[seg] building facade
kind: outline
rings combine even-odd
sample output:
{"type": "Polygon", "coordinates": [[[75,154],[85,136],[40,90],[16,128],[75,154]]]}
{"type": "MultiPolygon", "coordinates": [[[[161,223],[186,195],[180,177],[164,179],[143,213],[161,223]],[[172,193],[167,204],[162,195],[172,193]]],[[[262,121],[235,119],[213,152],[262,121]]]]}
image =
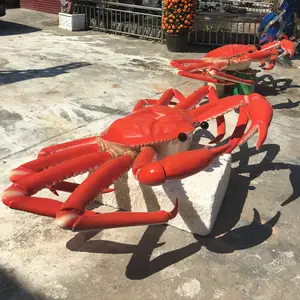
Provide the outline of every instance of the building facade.
{"type": "Polygon", "coordinates": [[[20,7],[22,8],[34,10],[48,13],[57,14],[61,11],[61,4],[60,0],[20,0],[20,7]]]}

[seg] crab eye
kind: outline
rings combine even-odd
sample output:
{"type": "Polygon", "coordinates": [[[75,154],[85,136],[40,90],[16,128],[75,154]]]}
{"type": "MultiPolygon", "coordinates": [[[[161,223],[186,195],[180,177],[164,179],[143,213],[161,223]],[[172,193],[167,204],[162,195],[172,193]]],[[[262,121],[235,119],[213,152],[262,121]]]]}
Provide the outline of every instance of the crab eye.
{"type": "Polygon", "coordinates": [[[255,51],[253,50],[249,50],[248,53],[253,53],[255,51]]]}
{"type": "Polygon", "coordinates": [[[186,134],[184,133],[179,133],[178,138],[179,141],[181,142],[185,142],[187,139],[188,138],[186,134]]]}
{"type": "Polygon", "coordinates": [[[210,127],[209,126],[208,122],[203,121],[202,123],[201,121],[200,127],[205,130],[206,130],[210,127]]]}
{"type": "Polygon", "coordinates": [[[261,46],[257,45],[259,46],[256,46],[257,50],[261,51],[260,50],[262,49],[261,46]]]}

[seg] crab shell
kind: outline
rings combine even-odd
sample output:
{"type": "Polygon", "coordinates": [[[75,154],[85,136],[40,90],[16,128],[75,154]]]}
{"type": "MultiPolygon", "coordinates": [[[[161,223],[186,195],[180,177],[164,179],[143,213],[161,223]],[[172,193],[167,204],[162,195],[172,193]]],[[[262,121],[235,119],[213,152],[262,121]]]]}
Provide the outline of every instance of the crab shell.
{"type": "Polygon", "coordinates": [[[256,61],[252,59],[245,59],[241,56],[259,50],[253,45],[231,44],[233,45],[227,45],[223,46],[211,51],[202,58],[206,62],[214,63],[223,62],[227,62],[231,59],[240,57],[239,63],[237,65],[236,63],[231,65],[229,64],[226,70],[230,71],[239,70],[244,70],[249,69],[251,62],[256,61]]]}
{"type": "Polygon", "coordinates": [[[192,116],[188,111],[181,109],[176,109],[165,106],[154,106],[141,109],[113,122],[100,136],[104,141],[124,146],[129,148],[138,150],[143,146],[151,146],[157,150],[163,156],[168,155],[172,153],[186,151],[191,145],[193,136],[195,119],[192,116]],[[180,134],[185,134],[187,138],[186,140],[182,141],[178,138],[180,134]]]}

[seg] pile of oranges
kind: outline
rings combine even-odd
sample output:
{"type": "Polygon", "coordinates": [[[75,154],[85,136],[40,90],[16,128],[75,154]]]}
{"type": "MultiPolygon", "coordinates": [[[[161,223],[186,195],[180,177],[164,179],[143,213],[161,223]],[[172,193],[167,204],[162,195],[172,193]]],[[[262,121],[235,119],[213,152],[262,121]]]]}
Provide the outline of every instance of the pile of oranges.
{"type": "Polygon", "coordinates": [[[167,33],[172,34],[178,34],[192,28],[194,20],[196,15],[195,11],[196,11],[196,0],[164,0],[163,14],[162,19],[162,29],[166,31],[167,33]]]}

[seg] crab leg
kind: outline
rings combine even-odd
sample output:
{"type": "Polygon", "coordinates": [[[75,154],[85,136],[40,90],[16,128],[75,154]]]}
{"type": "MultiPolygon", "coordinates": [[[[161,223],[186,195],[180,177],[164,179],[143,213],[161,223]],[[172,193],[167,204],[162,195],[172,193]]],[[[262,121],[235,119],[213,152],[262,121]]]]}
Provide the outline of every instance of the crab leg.
{"type": "Polygon", "coordinates": [[[279,48],[283,49],[283,53],[279,55],[281,56],[289,55],[291,57],[294,55],[295,51],[295,44],[294,42],[287,39],[281,39],[283,40],[271,42],[262,46],[260,51],[258,52],[264,53],[265,51],[269,51],[269,54],[273,49],[277,49],[279,48]]]}
{"type": "MultiPolygon", "coordinates": [[[[59,177],[58,181],[63,177],[69,177],[74,176],[73,172],[78,172],[79,165],[81,168],[94,166],[105,159],[103,153],[94,153],[85,156],[84,159],[85,165],[79,164],[83,162],[74,158],[72,162],[74,168],[68,169],[72,167],[70,162],[65,163],[39,173],[33,173],[29,176],[19,179],[17,183],[13,184],[9,188],[5,190],[2,196],[2,202],[6,205],[13,209],[21,210],[46,216],[55,217],[57,213],[61,208],[62,202],[47,198],[35,197],[31,197],[30,195],[43,188],[45,185],[50,184],[59,177]],[[95,158],[97,154],[98,159],[95,158]]],[[[75,184],[62,182],[64,183],[62,188],[68,191],[72,191],[79,185],[75,184]]],[[[61,183],[53,184],[57,189],[61,183]]],[[[87,215],[93,215],[93,212],[86,212],[87,215]]]]}
{"type": "Polygon", "coordinates": [[[258,132],[259,128],[257,124],[262,123],[260,131],[262,131],[259,137],[256,147],[258,151],[267,137],[268,128],[272,118],[273,113],[271,104],[268,102],[258,98],[254,98],[248,106],[244,106],[240,107],[239,117],[234,131],[230,139],[231,148],[229,148],[225,153],[230,153],[238,146],[240,146],[250,139],[252,135],[258,132]],[[253,121],[249,129],[245,132],[249,119],[253,121]],[[262,122],[262,120],[271,120],[268,122],[262,122]],[[260,109],[256,109],[254,106],[260,107],[260,109]]]}
{"type": "Polygon", "coordinates": [[[194,65],[198,65],[198,68],[203,68],[208,67],[211,63],[203,61],[205,60],[187,59],[182,59],[180,60],[171,60],[170,63],[171,66],[180,70],[182,70],[186,68],[188,66],[194,65]]]}
{"type": "Polygon", "coordinates": [[[240,83],[250,85],[252,85],[256,82],[253,80],[242,79],[232,75],[227,74],[223,72],[221,72],[217,69],[210,68],[208,71],[209,75],[216,79],[225,81],[229,81],[232,83],[240,83]]]}
{"type": "MultiPolygon", "coordinates": [[[[239,145],[244,142],[248,140],[251,136],[257,132],[259,135],[257,145],[258,150],[264,142],[267,136],[269,126],[272,119],[273,113],[272,107],[266,98],[256,93],[254,93],[250,95],[237,95],[224,98],[218,103],[209,103],[197,108],[190,112],[196,119],[199,122],[207,121],[218,116],[223,115],[227,112],[235,108],[243,106],[247,106],[247,116],[251,121],[251,125],[249,129],[241,139],[239,145]]],[[[241,116],[240,122],[237,124],[238,126],[244,124],[245,120],[241,116]]],[[[234,134],[238,134],[237,132],[234,134]]]]}
{"type": "MultiPolygon", "coordinates": [[[[62,205],[59,202],[51,199],[29,197],[45,187],[51,187],[58,182],[62,181],[67,178],[74,176],[103,164],[108,160],[112,158],[111,154],[107,152],[97,152],[84,155],[39,172],[34,172],[28,176],[19,178],[15,183],[5,190],[2,196],[2,200],[4,204],[12,208],[28,211],[35,213],[49,216],[53,216],[53,212],[57,212],[57,207],[62,205]],[[35,209],[34,203],[36,203],[36,207],[35,209]]],[[[72,189],[69,185],[69,189],[72,190],[72,189]]]]}
{"type": "Polygon", "coordinates": [[[224,72],[221,71],[224,70],[228,67],[228,62],[217,62],[219,63],[215,63],[210,66],[207,71],[210,76],[219,80],[228,81],[236,83],[239,83],[251,85],[255,83],[255,81],[251,80],[242,79],[235,76],[224,73],[224,72]]]}
{"type": "Polygon", "coordinates": [[[7,189],[4,192],[2,196],[2,202],[10,208],[40,215],[55,218],[56,215],[60,208],[63,203],[59,201],[48,198],[37,197],[27,196],[25,191],[20,189],[16,186],[12,185],[7,189]]]}
{"type": "Polygon", "coordinates": [[[103,214],[89,215],[86,213],[82,215],[75,218],[74,213],[66,214],[65,215],[58,213],[59,217],[56,222],[59,226],[73,231],[77,231],[99,229],[105,229],[123,227],[133,226],[150,225],[162,224],[176,217],[178,210],[178,201],[177,198],[173,210],[169,212],[163,210],[154,212],[116,212],[103,214]]]}
{"type": "Polygon", "coordinates": [[[133,173],[140,183],[153,186],[162,184],[167,180],[183,179],[184,178],[195,174],[207,168],[216,158],[224,153],[230,146],[230,143],[222,146],[210,149],[206,148],[203,148],[199,150],[193,150],[174,154],[160,161],[156,161],[156,153],[154,149],[148,148],[143,149],[136,159],[136,161],[133,167],[133,173]]]}
{"type": "Polygon", "coordinates": [[[154,99],[142,99],[138,101],[135,106],[133,110],[133,112],[145,107],[148,105],[156,105],[158,100],[154,99]]]}
{"type": "Polygon", "coordinates": [[[171,101],[173,98],[174,97],[180,102],[185,100],[185,98],[178,90],[174,89],[169,89],[165,91],[159,99],[143,99],[139,100],[133,110],[134,111],[136,111],[148,105],[166,106],[171,105],[175,105],[178,103],[176,102],[171,101]]]}
{"type": "MultiPolygon", "coordinates": [[[[217,127],[217,136],[211,142],[210,140],[210,144],[215,143],[216,143],[222,140],[222,139],[225,135],[226,128],[225,123],[225,117],[222,115],[216,117],[217,127]]],[[[215,88],[210,87],[208,97],[211,103],[217,103],[218,99],[219,101],[218,95],[215,89],[215,88]]],[[[221,99],[220,99],[221,101],[223,100],[221,99]]]]}
{"type": "Polygon", "coordinates": [[[129,169],[133,161],[133,155],[124,155],[113,160],[110,160],[105,153],[111,157],[108,152],[87,154],[83,160],[76,159],[62,164],[38,173],[33,174],[17,182],[4,191],[2,198],[4,204],[12,208],[51,217],[56,217],[56,223],[61,227],[78,231],[78,230],[108,228],[127,226],[132,226],[163,223],[176,216],[178,207],[177,200],[174,209],[170,212],[163,211],[139,213],[123,212],[110,213],[102,215],[97,213],[85,210],[85,206],[90,202],[104,189],[108,188],[111,183],[129,169]],[[108,162],[91,174],[71,195],[65,203],[48,198],[30,197],[34,193],[55,180],[60,180],[66,176],[70,177],[73,173],[77,174],[80,169],[95,167],[101,164],[106,161],[108,162]],[[98,154],[98,161],[96,154],[98,154]]]}
{"type": "Polygon", "coordinates": [[[273,117],[273,112],[272,105],[268,102],[266,98],[258,94],[254,93],[255,94],[250,95],[250,99],[249,104],[247,107],[247,113],[248,117],[251,121],[251,125],[244,135],[240,140],[238,144],[239,146],[245,143],[249,139],[256,133],[258,132],[259,136],[258,141],[256,146],[257,150],[259,150],[267,137],[269,127],[273,117]]]}
{"type": "Polygon", "coordinates": [[[14,180],[15,182],[15,186],[19,187],[27,193],[25,194],[34,194],[40,190],[45,187],[52,187],[52,185],[62,181],[66,179],[88,171],[97,167],[101,165],[112,158],[112,155],[108,152],[97,152],[95,153],[91,153],[66,161],[62,163],[46,169],[40,172],[33,172],[25,176],[18,178],[18,180],[14,180]]]}
{"type": "MultiPolygon", "coordinates": [[[[213,98],[213,92],[209,92],[214,88],[207,86],[203,86],[201,87],[195,91],[182,101],[176,105],[176,109],[185,109],[189,110],[194,108],[197,104],[199,104],[202,99],[207,95],[211,94],[213,98]]],[[[214,99],[213,99],[211,100],[216,100],[214,99]]]]}
{"type": "Polygon", "coordinates": [[[219,71],[215,69],[211,69],[206,72],[202,71],[204,72],[197,73],[185,71],[179,71],[178,74],[182,76],[207,82],[216,84],[225,85],[232,85],[235,83],[240,83],[244,84],[251,85],[255,83],[255,81],[251,80],[242,79],[219,71]]]}
{"type": "Polygon", "coordinates": [[[251,80],[242,79],[228,74],[221,71],[228,67],[228,62],[209,63],[209,62],[200,61],[200,62],[191,63],[190,65],[186,66],[182,66],[179,63],[174,64],[181,70],[177,73],[182,76],[200,80],[207,82],[218,84],[229,85],[235,83],[241,83],[251,85],[255,82],[251,80]],[[177,66],[181,66],[180,68],[177,66]]]}
{"type": "Polygon", "coordinates": [[[133,162],[134,156],[132,153],[126,154],[109,161],[90,175],[71,195],[62,206],[56,216],[56,222],[58,226],[67,229],[71,229],[74,231],[92,229],[111,228],[129,226],[134,226],[163,223],[175,217],[177,213],[178,205],[176,200],[175,208],[170,212],[163,211],[151,212],[117,212],[100,215],[90,216],[84,216],[85,206],[89,203],[104,189],[110,186],[116,179],[129,170],[133,162]]]}
{"type": "Polygon", "coordinates": [[[42,156],[30,162],[28,162],[10,171],[9,178],[12,182],[15,182],[22,178],[34,173],[39,172],[52,166],[54,166],[68,160],[70,160],[83,155],[91,153],[99,152],[100,150],[98,145],[94,144],[94,145],[79,146],[79,147],[69,149],[44,156],[42,156]]]}
{"type": "Polygon", "coordinates": [[[261,65],[258,67],[260,67],[265,70],[269,70],[273,69],[276,63],[276,61],[278,57],[278,53],[276,49],[274,49],[270,54],[270,62],[268,66],[269,67],[265,67],[266,59],[261,61],[261,65]]]}
{"type": "Polygon", "coordinates": [[[241,106],[240,109],[239,115],[236,126],[232,135],[230,139],[230,143],[231,147],[224,152],[226,153],[231,153],[238,145],[244,133],[248,123],[249,119],[247,113],[247,107],[245,106],[241,106]]]}
{"type": "MultiPolygon", "coordinates": [[[[159,100],[155,99],[142,99],[138,101],[133,110],[133,112],[145,107],[148,105],[160,105],[159,102],[159,100]]],[[[171,101],[170,100],[168,104],[162,104],[165,105],[175,105],[178,103],[171,101]]]]}
{"type": "Polygon", "coordinates": [[[80,146],[95,145],[99,147],[99,142],[100,144],[99,138],[96,136],[92,136],[94,137],[90,137],[77,140],[63,143],[51,146],[44,148],[39,152],[38,157],[44,156],[47,155],[60,151],[69,149],[80,146]]]}
{"type": "Polygon", "coordinates": [[[204,81],[207,82],[221,84],[227,84],[227,83],[216,79],[211,76],[210,72],[209,72],[212,67],[212,70],[218,69],[225,68],[228,66],[228,62],[216,63],[207,62],[203,60],[191,60],[187,59],[185,60],[172,60],[170,64],[174,67],[180,70],[178,74],[182,76],[191,78],[204,81]]]}
{"type": "MultiPolygon", "coordinates": [[[[41,156],[37,159],[22,165],[17,168],[10,171],[9,178],[11,182],[16,182],[22,178],[37,172],[39,172],[50,167],[81,156],[86,154],[98,152],[102,150],[98,144],[92,144],[90,145],[80,146],[61,151],[51,154],[45,156],[41,156]]],[[[56,185],[53,185],[50,190],[52,192],[56,195],[58,195],[57,190],[61,191],[70,192],[74,190],[78,186],[74,183],[66,182],[63,181],[56,185]]],[[[114,189],[109,189],[102,192],[110,192],[114,189]]]]}
{"type": "Polygon", "coordinates": [[[178,74],[179,75],[181,76],[190,78],[203,81],[206,82],[217,84],[227,85],[231,85],[234,83],[224,82],[226,81],[221,81],[217,79],[213,78],[205,72],[197,71],[197,74],[195,71],[194,73],[186,71],[179,71],[178,74]]]}
{"type": "MultiPolygon", "coordinates": [[[[216,103],[219,99],[215,88],[211,86],[203,86],[194,92],[190,95],[183,101],[176,105],[176,108],[185,109],[192,109],[205,97],[203,96],[207,95],[210,103],[216,103]]],[[[216,118],[217,124],[217,137],[210,143],[215,143],[219,141],[224,137],[225,133],[225,120],[224,116],[219,116],[216,118]]]]}
{"type": "MultiPolygon", "coordinates": [[[[170,88],[172,89],[167,89],[162,95],[159,99],[157,105],[165,106],[169,104],[173,98],[174,96],[177,100],[181,101],[185,99],[185,98],[178,90],[174,89],[170,88]]],[[[176,102],[175,104],[177,104],[176,102]]]]}

